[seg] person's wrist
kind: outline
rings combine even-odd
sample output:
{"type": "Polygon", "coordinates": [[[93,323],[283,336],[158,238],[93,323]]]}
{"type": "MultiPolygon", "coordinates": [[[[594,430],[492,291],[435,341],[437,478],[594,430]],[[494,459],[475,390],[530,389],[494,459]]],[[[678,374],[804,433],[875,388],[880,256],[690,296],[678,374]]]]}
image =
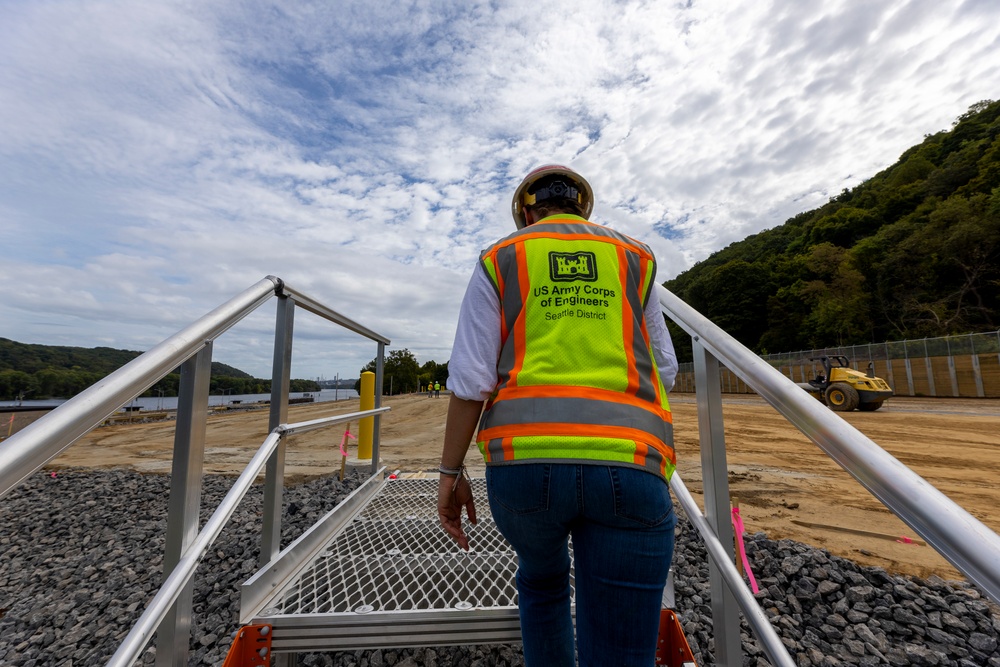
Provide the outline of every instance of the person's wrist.
{"type": "Polygon", "coordinates": [[[471,485],[471,482],[464,463],[457,468],[450,468],[442,464],[439,467],[439,473],[445,477],[454,477],[454,482],[451,487],[453,493],[458,487],[463,478],[471,485]]]}

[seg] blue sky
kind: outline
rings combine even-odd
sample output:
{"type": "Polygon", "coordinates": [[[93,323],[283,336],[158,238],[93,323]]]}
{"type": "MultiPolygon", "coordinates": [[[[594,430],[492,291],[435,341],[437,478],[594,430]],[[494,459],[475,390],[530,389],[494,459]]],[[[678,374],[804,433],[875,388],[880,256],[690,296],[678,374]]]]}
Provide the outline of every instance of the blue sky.
{"type": "MultiPolygon", "coordinates": [[[[145,350],[270,273],[393,340],[391,349],[408,348],[421,361],[448,361],[460,300],[479,251],[513,229],[509,197],[524,173],[541,162],[566,162],[584,174],[597,190],[593,219],[649,243],[659,256],[659,281],[673,277],[718,249],[819,205],[893,163],[906,148],[945,128],[976,101],[1000,98],[1000,3],[988,0],[854,0],[814,3],[723,0],[681,2],[592,0],[354,2],[159,2],[0,1],[0,280],[0,335],[20,342],[145,350]]],[[[354,377],[376,351],[373,342],[340,333],[305,313],[296,318],[295,377],[354,377]]],[[[214,358],[260,376],[269,375],[274,308],[270,305],[219,339],[214,358]]]]}

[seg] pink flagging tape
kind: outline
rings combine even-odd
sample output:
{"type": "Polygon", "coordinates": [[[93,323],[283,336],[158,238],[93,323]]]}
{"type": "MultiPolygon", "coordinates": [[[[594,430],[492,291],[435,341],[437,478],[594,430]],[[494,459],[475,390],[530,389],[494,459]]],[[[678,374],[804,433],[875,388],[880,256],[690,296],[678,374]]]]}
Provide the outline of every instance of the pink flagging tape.
{"type": "Polygon", "coordinates": [[[738,551],[754,595],[759,592],[759,588],[751,569],[745,550],[743,535],[745,531],[744,525],[740,513],[739,508],[735,507],[732,510],[732,521],[737,540],[738,551]]]}
{"type": "Polygon", "coordinates": [[[354,435],[350,433],[349,426],[345,430],[344,435],[340,444],[340,452],[342,456],[346,457],[348,454],[346,447],[349,438],[357,440],[354,435]]]}

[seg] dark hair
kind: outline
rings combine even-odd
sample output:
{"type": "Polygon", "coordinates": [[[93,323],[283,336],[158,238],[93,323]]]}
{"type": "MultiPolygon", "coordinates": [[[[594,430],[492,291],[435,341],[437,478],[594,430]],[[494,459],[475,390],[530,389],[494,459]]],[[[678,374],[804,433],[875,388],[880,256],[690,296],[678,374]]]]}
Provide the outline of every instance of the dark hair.
{"type": "Polygon", "coordinates": [[[528,210],[532,211],[538,219],[561,213],[575,215],[583,217],[583,211],[580,205],[575,201],[568,199],[550,199],[541,203],[525,207],[528,210]]]}

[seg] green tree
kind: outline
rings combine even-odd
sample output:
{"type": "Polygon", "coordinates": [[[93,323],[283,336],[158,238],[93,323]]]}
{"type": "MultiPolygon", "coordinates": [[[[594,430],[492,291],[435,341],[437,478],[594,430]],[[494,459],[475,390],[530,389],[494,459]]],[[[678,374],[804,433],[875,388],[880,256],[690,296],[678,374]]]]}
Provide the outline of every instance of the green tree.
{"type": "Polygon", "coordinates": [[[735,259],[706,272],[691,284],[681,297],[690,305],[741,341],[750,341],[750,345],[756,345],[767,327],[767,298],[773,291],[768,264],[761,262],[751,263],[741,259],[735,259]]]}
{"type": "Polygon", "coordinates": [[[320,391],[321,387],[315,380],[303,379],[292,379],[290,382],[290,392],[309,392],[320,391]]]}
{"type": "Polygon", "coordinates": [[[835,340],[839,344],[849,341],[864,339],[870,328],[868,298],[865,288],[865,278],[852,264],[852,259],[847,250],[829,243],[824,243],[813,247],[807,264],[816,275],[815,279],[800,283],[798,291],[802,301],[810,305],[810,312],[803,322],[809,336],[807,342],[811,348],[821,345],[821,341],[835,340]]]}
{"type": "Polygon", "coordinates": [[[811,229],[808,239],[808,245],[828,243],[843,247],[849,247],[862,238],[871,234],[881,224],[878,217],[873,211],[850,207],[843,207],[832,214],[817,220],[811,229]]]}
{"type": "Polygon", "coordinates": [[[962,333],[973,329],[992,328],[996,325],[997,287],[1000,276],[1000,217],[992,213],[992,198],[1000,202],[1000,188],[991,197],[979,193],[970,198],[953,197],[942,203],[929,217],[929,224],[912,236],[906,245],[915,253],[920,249],[932,258],[927,264],[933,273],[933,287],[914,308],[919,323],[935,335],[962,333]]]}
{"type": "Polygon", "coordinates": [[[948,155],[941,167],[930,174],[927,179],[927,194],[939,197],[947,197],[972,180],[979,174],[979,161],[987,147],[987,140],[970,141],[959,150],[948,155]]]}
{"type": "Polygon", "coordinates": [[[900,164],[898,168],[892,170],[891,176],[887,180],[887,185],[891,188],[898,188],[919,181],[925,180],[936,168],[934,164],[926,155],[919,153],[915,153],[900,164]]]}
{"type": "Polygon", "coordinates": [[[422,385],[429,383],[437,382],[446,387],[448,376],[448,361],[442,364],[432,360],[424,363],[420,368],[420,377],[422,385]]]}
{"type": "Polygon", "coordinates": [[[14,370],[2,370],[0,373],[0,399],[5,400],[15,400],[22,394],[34,390],[33,381],[32,376],[25,372],[14,370]]]}
{"type": "Polygon", "coordinates": [[[179,387],[180,377],[179,373],[171,373],[160,380],[142,395],[145,396],[177,396],[179,387]]]}
{"type": "MultiPolygon", "coordinates": [[[[391,350],[385,358],[384,367],[383,392],[394,395],[416,391],[419,383],[420,367],[415,357],[409,350],[405,348],[401,350],[391,350]]],[[[360,372],[375,372],[377,359],[372,359],[360,372]]],[[[360,392],[360,378],[355,385],[355,391],[360,392]]]]}

